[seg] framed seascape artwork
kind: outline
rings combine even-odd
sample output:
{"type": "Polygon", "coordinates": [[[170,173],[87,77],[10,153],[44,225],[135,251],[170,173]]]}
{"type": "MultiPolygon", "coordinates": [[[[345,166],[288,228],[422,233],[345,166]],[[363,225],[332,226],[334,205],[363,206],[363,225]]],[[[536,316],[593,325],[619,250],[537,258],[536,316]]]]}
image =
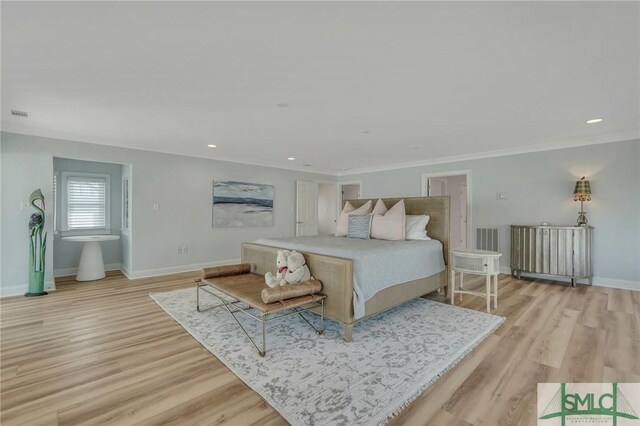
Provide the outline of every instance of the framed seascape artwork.
{"type": "Polygon", "coordinates": [[[273,199],[274,189],[273,185],[269,185],[230,181],[213,181],[213,227],[264,227],[273,225],[273,199]]]}

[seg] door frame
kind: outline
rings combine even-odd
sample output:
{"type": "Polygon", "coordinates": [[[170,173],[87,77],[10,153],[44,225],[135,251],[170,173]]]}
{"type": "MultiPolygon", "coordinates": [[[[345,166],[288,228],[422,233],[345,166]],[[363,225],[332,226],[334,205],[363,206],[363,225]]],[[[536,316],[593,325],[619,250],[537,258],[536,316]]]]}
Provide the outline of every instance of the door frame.
{"type": "Polygon", "coordinates": [[[362,198],[363,188],[363,184],[361,180],[355,180],[353,181],[341,181],[337,182],[337,189],[336,193],[337,199],[337,218],[339,218],[343,208],[342,189],[342,185],[351,185],[358,184],[360,187],[360,198],[362,198]]]}
{"type": "Polygon", "coordinates": [[[347,185],[359,185],[360,189],[359,193],[360,197],[358,198],[362,198],[363,189],[363,185],[361,180],[356,180],[358,181],[343,181],[337,182],[338,186],[338,195],[340,211],[342,210],[342,186],[347,185]]]}
{"type": "Polygon", "coordinates": [[[424,191],[427,196],[431,196],[429,194],[431,187],[432,182],[433,184],[433,179],[442,183],[444,188],[444,192],[448,192],[448,182],[444,179],[440,179],[441,177],[432,176],[427,178],[426,178],[425,182],[426,188],[426,190],[424,191]]]}
{"type": "Polygon", "coordinates": [[[475,239],[472,230],[473,230],[472,217],[472,171],[468,168],[463,170],[457,170],[441,172],[426,173],[422,174],[422,195],[427,197],[428,189],[428,179],[434,177],[446,177],[464,175],[466,176],[467,193],[466,195],[467,201],[466,212],[467,216],[466,237],[466,248],[474,247],[475,239]]]}

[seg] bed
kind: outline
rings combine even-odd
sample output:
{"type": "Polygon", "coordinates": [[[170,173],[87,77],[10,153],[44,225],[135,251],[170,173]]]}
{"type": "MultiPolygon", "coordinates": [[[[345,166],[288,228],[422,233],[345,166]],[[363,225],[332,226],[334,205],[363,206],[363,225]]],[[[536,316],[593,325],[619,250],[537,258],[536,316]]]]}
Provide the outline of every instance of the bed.
{"type": "MultiPolygon", "coordinates": [[[[314,277],[323,282],[323,291],[327,296],[324,315],[343,324],[345,341],[352,341],[353,323],[447,286],[446,265],[448,261],[449,239],[449,196],[426,197],[404,198],[406,214],[430,214],[430,220],[426,228],[432,241],[406,241],[358,240],[341,237],[309,237],[259,240],[254,243],[244,243],[242,247],[242,262],[252,264],[252,273],[263,274],[269,271],[275,273],[275,261],[278,249],[295,249],[303,253],[314,277]],[[399,265],[395,270],[384,265],[399,265]]],[[[348,201],[356,208],[370,200],[364,199],[348,201]]],[[[402,198],[388,198],[383,200],[390,207],[402,198]]],[[[373,204],[378,200],[372,199],[373,204]]]]}

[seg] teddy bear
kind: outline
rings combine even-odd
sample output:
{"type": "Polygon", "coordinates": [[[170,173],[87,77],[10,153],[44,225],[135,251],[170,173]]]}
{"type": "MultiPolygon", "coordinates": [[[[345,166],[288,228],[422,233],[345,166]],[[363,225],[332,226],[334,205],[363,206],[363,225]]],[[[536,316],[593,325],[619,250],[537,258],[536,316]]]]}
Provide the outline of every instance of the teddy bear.
{"type": "Polygon", "coordinates": [[[286,250],[278,250],[276,262],[277,272],[275,275],[270,271],[265,274],[265,283],[270,287],[275,287],[287,284],[285,278],[288,268],[288,259],[291,253],[290,251],[286,250]]]}
{"type": "Polygon", "coordinates": [[[303,255],[296,251],[292,251],[289,256],[287,260],[287,270],[284,278],[287,284],[292,284],[306,281],[314,279],[311,275],[310,270],[303,255]]]}

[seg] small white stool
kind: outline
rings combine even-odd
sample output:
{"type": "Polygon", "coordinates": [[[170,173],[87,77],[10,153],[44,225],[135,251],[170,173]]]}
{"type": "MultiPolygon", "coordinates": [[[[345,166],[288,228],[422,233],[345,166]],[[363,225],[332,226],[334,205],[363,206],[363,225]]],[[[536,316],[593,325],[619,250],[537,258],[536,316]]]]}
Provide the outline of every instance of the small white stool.
{"type": "Polygon", "coordinates": [[[499,260],[501,253],[492,251],[460,249],[455,249],[450,251],[450,265],[451,275],[450,284],[451,304],[455,305],[455,294],[459,294],[459,300],[462,300],[462,294],[468,294],[486,298],[487,306],[487,312],[490,312],[490,304],[492,295],[494,302],[494,308],[497,308],[498,290],[499,260]],[[463,286],[464,280],[464,273],[478,275],[482,275],[486,277],[486,293],[466,290],[463,286]],[[456,291],[455,280],[455,272],[460,272],[460,287],[456,291]],[[491,289],[491,280],[493,276],[494,282],[494,288],[492,293],[491,289]]]}

